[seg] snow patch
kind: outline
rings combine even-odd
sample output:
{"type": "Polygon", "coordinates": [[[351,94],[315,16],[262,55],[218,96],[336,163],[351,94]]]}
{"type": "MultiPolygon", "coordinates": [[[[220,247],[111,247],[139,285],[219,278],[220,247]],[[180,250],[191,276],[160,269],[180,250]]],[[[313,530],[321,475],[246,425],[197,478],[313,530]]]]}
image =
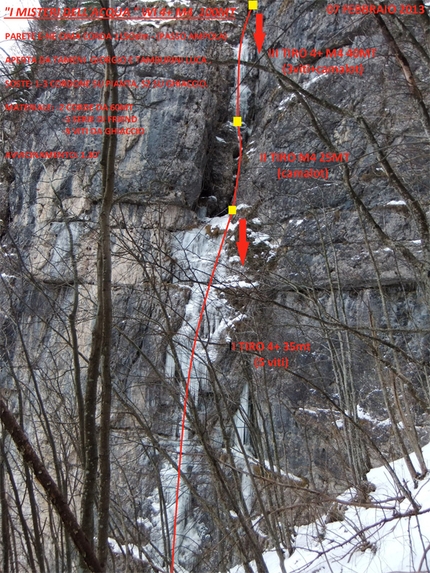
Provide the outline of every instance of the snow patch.
{"type": "Polygon", "coordinates": [[[406,202],[403,200],[392,200],[385,204],[388,206],[393,206],[406,205],[406,202]]]}
{"type": "MultiPolygon", "coordinates": [[[[390,573],[397,571],[429,571],[430,557],[426,552],[430,539],[430,477],[426,477],[417,488],[410,477],[404,459],[399,459],[390,464],[402,484],[412,492],[414,500],[422,509],[415,515],[411,503],[398,490],[389,471],[384,467],[372,469],[367,475],[368,481],[374,485],[376,489],[371,495],[372,507],[347,506],[345,513],[344,520],[326,524],[323,537],[321,533],[321,524],[325,519],[298,528],[294,544],[296,551],[289,557],[285,549],[284,570],[288,573],[390,573]]],[[[282,571],[276,551],[265,551],[264,558],[269,573],[278,573],[282,571]]],[[[350,488],[336,499],[344,504],[352,501],[356,494],[355,488],[350,488]]],[[[424,459],[430,464],[430,444],[423,448],[424,459]]],[[[229,573],[245,573],[244,567],[240,565],[232,568],[229,573]]],[[[367,418],[368,414],[360,408],[360,415],[367,418]]],[[[412,462],[417,464],[416,455],[411,453],[412,462]]]]}

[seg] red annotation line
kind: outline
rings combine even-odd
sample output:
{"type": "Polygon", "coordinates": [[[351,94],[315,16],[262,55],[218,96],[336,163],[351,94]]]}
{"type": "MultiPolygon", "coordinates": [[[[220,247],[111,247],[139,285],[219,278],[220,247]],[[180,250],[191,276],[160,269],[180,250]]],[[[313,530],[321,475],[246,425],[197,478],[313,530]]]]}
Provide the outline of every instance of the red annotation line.
{"type": "Polygon", "coordinates": [[[21,20],[19,19],[27,20],[50,21],[61,21],[65,20],[74,21],[93,21],[98,20],[133,21],[160,21],[164,20],[191,21],[235,21],[235,17],[205,16],[204,17],[198,16],[193,17],[177,16],[179,17],[174,16],[136,17],[108,17],[98,16],[93,18],[87,17],[89,16],[75,17],[41,18],[37,17],[23,16],[9,17],[5,16],[3,20],[21,20]]]}
{"type": "MultiPolygon", "coordinates": [[[[173,532],[170,573],[174,573],[178,515],[182,460],[188,397],[192,370],[198,338],[209,294],[225,241],[232,218],[230,214],[218,251],[206,290],[195,333],[189,363],[186,382],[181,428],[178,463],[176,493],[175,508],[173,526],[173,532]]],[[[241,56],[242,46],[247,26],[252,12],[248,11],[242,32],[239,45],[238,56],[236,107],[236,115],[240,117],[240,78],[241,56]]],[[[239,149],[238,166],[234,192],[231,205],[236,204],[242,158],[242,139],[240,131],[240,127],[237,128],[238,133],[239,149]]]]}

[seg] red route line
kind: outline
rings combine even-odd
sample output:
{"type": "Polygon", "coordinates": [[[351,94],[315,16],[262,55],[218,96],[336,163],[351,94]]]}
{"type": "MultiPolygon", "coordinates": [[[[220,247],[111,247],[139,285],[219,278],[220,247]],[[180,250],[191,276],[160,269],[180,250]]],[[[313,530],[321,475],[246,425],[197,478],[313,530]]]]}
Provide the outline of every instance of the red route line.
{"type": "MultiPolygon", "coordinates": [[[[187,406],[192,370],[199,333],[206,307],[209,294],[222,251],[227,235],[230,224],[233,216],[230,215],[219,247],[212,271],[206,290],[196,329],[191,352],[187,375],[181,429],[177,476],[175,511],[174,516],[171,560],[170,573],[174,573],[178,513],[181,476],[181,469],[183,453],[183,446],[185,430],[185,424],[187,412],[187,406]]],[[[236,115],[240,115],[240,62],[242,46],[247,26],[252,12],[248,11],[247,17],[245,21],[240,40],[238,55],[237,87],[236,106],[236,115]]],[[[238,166],[234,192],[231,204],[236,204],[243,150],[242,138],[240,131],[240,127],[237,128],[238,133],[239,149],[238,166]]]]}

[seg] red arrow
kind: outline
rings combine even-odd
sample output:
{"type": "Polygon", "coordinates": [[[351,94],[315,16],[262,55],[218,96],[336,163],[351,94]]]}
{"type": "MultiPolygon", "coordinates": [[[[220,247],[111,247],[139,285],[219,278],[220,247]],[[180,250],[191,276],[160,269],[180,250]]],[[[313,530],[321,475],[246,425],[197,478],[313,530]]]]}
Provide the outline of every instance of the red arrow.
{"type": "Polygon", "coordinates": [[[246,240],[246,226],[247,224],[246,219],[239,219],[239,241],[236,243],[239,254],[241,260],[241,264],[244,265],[249,244],[246,240]]]}
{"type": "Polygon", "coordinates": [[[260,53],[262,49],[264,41],[266,34],[264,33],[263,26],[263,15],[257,12],[256,17],[256,30],[254,34],[254,38],[256,43],[258,53],[260,53]]]}

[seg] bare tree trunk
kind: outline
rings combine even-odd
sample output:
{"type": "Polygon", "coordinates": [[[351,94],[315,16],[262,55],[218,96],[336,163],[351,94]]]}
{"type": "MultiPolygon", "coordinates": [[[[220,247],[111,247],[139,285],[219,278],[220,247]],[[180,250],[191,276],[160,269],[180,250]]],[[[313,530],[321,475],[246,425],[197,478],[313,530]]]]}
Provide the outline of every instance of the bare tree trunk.
{"type": "Polygon", "coordinates": [[[1,516],[1,530],[2,548],[3,552],[2,557],[2,567],[3,573],[9,573],[10,553],[10,540],[9,517],[9,509],[6,495],[5,478],[5,470],[3,460],[3,448],[5,436],[4,430],[0,439],[2,440],[0,454],[1,458],[0,469],[0,494],[1,516]]]}
{"type": "Polygon", "coordinates": [[[8,408],[5,402],[0,397],[0,418],[6,430],[10,435],[28,467],[32,469],[35,477],[44,489],[49,501],[56,509],[64,525],[66,530],[72,539],[76,547],[90,571],[97,573],[101,573],[102,569],[98,560],[86,536],[69,507],[64,497],[59,488],[50,475],[30,443],[22,428],[8,408]]]}
{"type": "MultiPolygon", "coordinates": [[[[102,310],[101,373],[102,393],[101,400],[100,445],[99,457],[100,461],[100,479],[98,533],[98,557],[104,571],[108,554],[108,542],[111,474],[110,467],[110,425],[112,394],[111,365],[112,327],[112,290],[111,277],[112,273],[110,216],[112,207],[115,181],[115,160],[117,145],[117,134],[104,135],[103,155],[101,160],[103,188],[103,196],[99,222],[100,226],[100,234],[98,279],[101,284],[101,296],[100,305],[102,310]]],[[[111,82],[112,87],[105,87],[104,98],[105,107],[116,109],[118,102],[118,88],[114,86],[118,78],[118,72],[116,64],[110,63],[106,65],[106,79],[111,82]]],[[[111,40],[105,39],[105,46],[111,62],[114,61],[115,53],[111,40]]],[[[103,20],[103,28],[106,35],[111,33],[110,25],[108,20],[103,20]]],[[[105,129],[109,127],[108,117],[109,113],[105,109],[104,113],[104,125],[105,129]]]]}
{"type": "MultiPolygon", "coordinates": [[[[105,570],[108,553],[108,542],[110,499],[110,425],[112,394],[111,365],[112,325],[112,286],[111,237],[110,218],[113,201],[115,178],[115,160],[117,145],[117,137],[115,133],[107,135],[104,131],[101,160],[102,174],[102,201],[99,219],[99,239],[97,259],[97,288],[98,305],[96,321],[93,331],[85,401],[85,454],[86,466],[82,511],[82,524],[88,537],[92,540],[94,533],[94,510],[96,499],[97,470],[100,474],[99,481],[97,552],[102,569],[105,570]],[[101,373],[101,401],[99,443],[97,448],[96,414],[98,379],[101,373]]],[[[109,127],[108,117],[110,106],[118,104],[118,88],[113,85],[118,79],[117,64],[107,63],[105,73],[105,85],[103,94],[104,112],[104,130],[109,127]]],[[[111,62],[114,61],[115,53],[111,39],[105,39],[105,46],[111,62]]],[[[109,35],[111,31],[109,20],[103,19],[102,23],[105,34],[109,35]]],[[[101,6],[106,7],[104,2],[100,1],[101,6]]]]}
{"type": "MultiPolygon", "coordinates": [[[[22,545],[26,547],[27,551],[26,557],[28,561],[31,571],[36,571],[36,566],[33,554],[33,545],[28,525],[23,510],[18,488],[15,481],[15,478],[8,460],[3,449],[2,450],[2,454],[4,461],[3,465],[7,472],[12,490],[22,530],[22,534],[24,538],[22,545]]],[[[13,533],[11,540],[14,550],[13,552],[15,561],[16,563],[17,555],[15,535],[13,533]]],[[[16,569],[12,565],[12,572],[16,569]]],[[[11,557],[11,561],[13,565],[13,561],[11,557]]]]}

